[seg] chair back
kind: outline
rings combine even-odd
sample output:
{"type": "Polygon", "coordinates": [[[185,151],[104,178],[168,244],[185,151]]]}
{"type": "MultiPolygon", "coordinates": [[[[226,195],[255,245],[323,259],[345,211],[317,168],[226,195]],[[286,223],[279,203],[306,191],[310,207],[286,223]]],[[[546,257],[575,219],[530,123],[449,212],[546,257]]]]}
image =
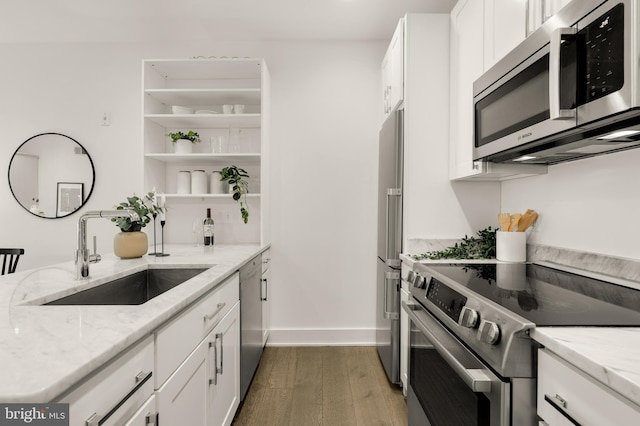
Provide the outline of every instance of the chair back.
{"type": "Polygon", "coordinates": [[[13,273],[15,272],[20,256],[24,254],[24,249],[10,248],[0,248],[0,256],[2,256],[2,270],[1,268],[2,275],[13,273]]]}

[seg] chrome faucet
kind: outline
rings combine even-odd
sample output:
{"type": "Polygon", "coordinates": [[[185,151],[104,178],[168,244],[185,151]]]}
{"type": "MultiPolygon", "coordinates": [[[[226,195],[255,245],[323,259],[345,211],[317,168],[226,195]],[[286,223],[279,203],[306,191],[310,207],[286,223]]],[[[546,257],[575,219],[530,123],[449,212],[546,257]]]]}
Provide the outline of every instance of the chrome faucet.
{"type": "Polygon", "coordinates": [[[139,214],[131,210],[103,210],[101,211],[90,211],[85,213],[79,218],[77,235],[78,239],[78,247],[75,255],[76,279],[85,279],[89,278],[89,263],[98,263],[101,259],[100,255],[95,253],[95,239],[94,242],[94,254],[90,254],[87,248],[86,235],[86,223],[89,218],[106,218],[129,217],[132,221],[136,221],[140,220],[139,214]]]}

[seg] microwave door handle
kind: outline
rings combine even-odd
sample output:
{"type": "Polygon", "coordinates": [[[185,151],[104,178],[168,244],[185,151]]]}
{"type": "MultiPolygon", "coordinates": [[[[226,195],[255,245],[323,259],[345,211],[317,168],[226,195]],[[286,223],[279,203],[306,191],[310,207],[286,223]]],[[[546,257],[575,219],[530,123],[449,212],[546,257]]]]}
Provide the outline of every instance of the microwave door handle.
{"type": "Polygon", "coordinates": [[[551,33],[549,60],[549,95],[550,119],[554,120],[571,119],[575,117],[576,113],[575,109],[560,109],[560,78],[561,70],[560,61],[561,59],[560,55],[562,40],[568,36],[575,35],[577,31],[576,28],[571,27],[567,28],[558,28],[551,33]]]}

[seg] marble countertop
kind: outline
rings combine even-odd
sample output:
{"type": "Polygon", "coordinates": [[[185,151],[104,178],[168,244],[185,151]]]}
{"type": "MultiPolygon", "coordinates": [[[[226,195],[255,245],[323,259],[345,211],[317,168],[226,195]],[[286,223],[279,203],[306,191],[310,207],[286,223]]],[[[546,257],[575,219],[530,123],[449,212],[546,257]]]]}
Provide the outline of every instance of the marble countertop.
{"type": "Polygon", "coordinates": [[[231,275],[245,263],[266,248],[256,244],[232,244],[209,247],[195,247],[191,245],[165,245],[165,251],[171,255],[167,257],[144,256],[138,259],[122,260],[112,255],[105,255],[101,262],[90,266],[91,279],[82,281],[75,280],[75,266],[71,262],[0,276],[0,385],[0,402],[49,402],[119,353],[149,334],[167,320],[231,275]],[[141,305],[131,306],[40,306],[50,301],[147,268],[165,268],[169,267],[199,267],[211,268],[199,275],[141,305]]]}
{"type": "Polygon", "coordinates": [[[538,327],[531,331],[531,336],[549,350],[639,406],[640,406],[640,344],[640,328],[567,327],[538,327]]]}

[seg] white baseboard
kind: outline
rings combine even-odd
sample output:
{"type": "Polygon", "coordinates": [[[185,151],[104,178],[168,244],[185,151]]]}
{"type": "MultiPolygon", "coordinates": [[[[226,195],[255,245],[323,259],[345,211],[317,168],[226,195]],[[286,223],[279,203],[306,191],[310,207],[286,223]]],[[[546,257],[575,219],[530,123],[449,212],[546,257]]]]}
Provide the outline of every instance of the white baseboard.
{"type": "Polygon", "coordinates": [[[376,329],[270,329],[269,336],[266,346],[376,346],[376,329]]]}

